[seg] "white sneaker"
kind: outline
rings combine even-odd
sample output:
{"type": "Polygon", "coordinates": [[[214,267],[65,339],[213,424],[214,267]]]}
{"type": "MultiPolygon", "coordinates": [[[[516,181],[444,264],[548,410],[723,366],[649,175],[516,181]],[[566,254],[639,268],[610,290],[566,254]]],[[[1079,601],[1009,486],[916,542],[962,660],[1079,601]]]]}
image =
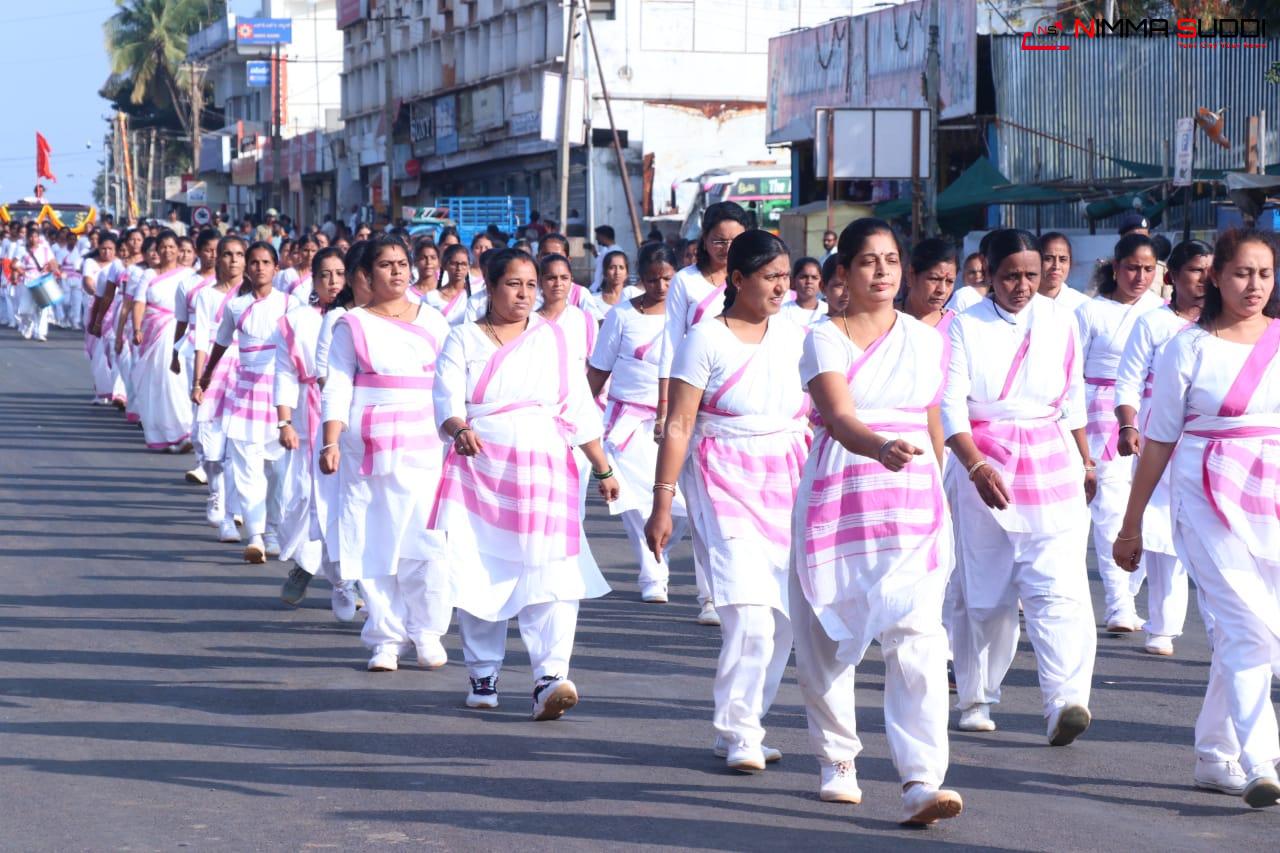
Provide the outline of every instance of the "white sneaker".
{"type": "MultiPolygon", "coordinates": [[[[211,493],[207,499],[206,504],[206,520],[212,526],[221,527],[226,519],[226,516],[221,493],[211,493]]],[[[235,541],[239,541],[239,535],[237,531],[235,541]]],[[[234,522],[231,522],[231,526],[234,530],[234,522]]]]}
{"type": "Polygon", "coordinates": [[[642,585],[641,589],[641,600],[646,603],[668,603],[668,595],[667,584],[660,582],[653,582],[642,585]]]}
{"type": "Polygon", "coordinates": [[[721,626],[721,621],[719,616],[712,601],[707,601],[702,606],[699,614],[696,620],[698,625],[709,626],[721,626]]]}
{"type": "Polygon", "coordinates": [[[1171,656],[1174,654],[1173,637],[1158,635],[1148,635],[1144,648],[1145,652],[1152,655],[1163,656],[1171,656]]]}
{"type": "Polygon", "coordinates": [[[256,534],[251,536],[243,552],[243,558],[244,562],[252,564],[262,564],[266,562],[266,553],[262,536],[256,534]]]}
{"type": "Polygon", "coordinates": [[[497,675],[491,675],[478,678],[470,677],[470,691],[465,701],[466,707],[480,709],[492,709],[500,706],[496,686],[497,675]]]}
{"type": "Polygon", "coordinates": [[[1141,630],[1143,622],[1133,610],[1117,609],[1108,612],[1105,629],[1108,633],[1132,633],[1141,630]]]}
{"type": "Polygon", "coordinates": [[[1085,706],[1078,704],[1070,704],[1056,708],[1047,719],[1047,737],[1051,746],[1065,746],[1071,743],[1087,730],[1091,722],[1091,714],[1085,706]]]}
{"type": "Polygon", "coordinates": [[[331,592],[331,607],[335,618],[342,622],[351,622],[355,617],[357,606],[357,595],[354,581],[341,581],[334,585],[331,592]]]}
{"type": "Polygon", "coordinates": [[[762,748],[738,744],[729,748],[726,759],[726,764],[729,769],[742,773],[751,774],[762,772],[765,768],[766,762],[762,748]]]}
{"type": "Polygon", "coordinates": [[[393,644],[391,645],[382,645],[375,648],[374,653],[367,663],[367,670],[371,672],[397,672],[398,666],[399,648],[393,644]]]}
{"type": "Polygon", "coordinates": [[[207,476],[201,465],[197,465],[184,473],[184,478],[186,482],[201,485],[207,485],[207,476]]]}
{"type": "Polygon", "coordinates": [[[226,543],[239,543],[242,535],[232,519],[224,517],[219,526],[219,541],[226,543]]]}
{"type": "Polygon", "coordinates": [[[969,732],[988,732],[995,731],[997,727],[990,717],[990,704],[977,703],[962,711],[957,724],[958,730],[969,732]]]}
{"type": "Polygon", "coordinates": [[[1249,773],[1243,796],[1244,802],[1252,808],[1261,808],[1280,805],[1280,782],[1277,781],[1276,768],[1269,763],[1255,768],[1249,773]]]}
{"type": "Polygon", "coordinates": [[[268,557],[278,557],[281,552],[281,546],[278,535],[272,531],[267,531],[263,537],[263,541],[265,552],[268,557]]]}
{"type": "Polygon", "coordinates": [[[419,666],[431,670],[437,669],[445,665],[448,659],[447,654],[438,636],[425,635],[414,641],[419,666]]]}
{"type": "Polygon", "coordinates": [[[1193,778],[1195,788],[1212,790],[1235,795],[1242,795],[1245,790],[1248,780],[1241,766],[1236,761],[1214,761],[1198,756],[1193,778]]]}
{"type": "Polygon", "coordinates": [[[546,721],[558,719],[567,711],[578,703],[579,697],[573,682],[558,676],[544,676],[537,681],[533,690],[532,719],[536,721],[546,721]]]}
{"type": "Polygon", "coordinates": [[[953,818],[961,814],[963,808],[962,799],[957,792],[920,783],[911,785],[903,792],[903,816],[899,823],[904,825],[921,826],[932,824],[938,820],[953,818]]]}
{"type": "Polygon", "coordinates": [[[823,763],[821,767],[821,779],[819,795],[821,801],[855,804],[861,804],[862,792],[858,784],[853,760],[835,762],[830,764],[823,763]]]}
{"type": "MultiPolygon", "coordinates": [[[[729,750],[728,741],[722,735],[717,735],[716,739],[713,745],[713,754],[719,758],[727,758],[729,750]]],[[[761,747],[766,763],[775,763],[781,761],[783,756],[781,751],[766,744],[761,747]]]]}

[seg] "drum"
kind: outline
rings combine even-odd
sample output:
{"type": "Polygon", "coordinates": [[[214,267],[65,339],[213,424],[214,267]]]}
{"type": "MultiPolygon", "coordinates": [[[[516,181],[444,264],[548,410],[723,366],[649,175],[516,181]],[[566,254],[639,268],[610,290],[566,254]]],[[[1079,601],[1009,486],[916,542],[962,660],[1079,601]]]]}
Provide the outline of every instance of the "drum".
{"type": "Polygon", "coordinates": [[[65,297],[63,290],[53,275],[47,273],[29,282],[25,285],[34,304],[40,308],[47,308],[61,303],[65,297]]]}

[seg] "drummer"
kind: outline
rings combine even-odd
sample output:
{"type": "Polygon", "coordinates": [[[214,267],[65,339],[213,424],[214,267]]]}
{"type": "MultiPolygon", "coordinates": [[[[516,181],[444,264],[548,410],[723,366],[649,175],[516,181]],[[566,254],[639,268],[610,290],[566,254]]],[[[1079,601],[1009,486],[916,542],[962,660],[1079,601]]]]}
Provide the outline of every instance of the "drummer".
{"type": "Polygon", "coordinates": [[[29,285],[45,274],[60,275],[60,269],[52,251],[35,223],[26,225],[24,246],[15,262],[18,282],[17,315],[19,332],[25,340],[46,341],[49,323],[52,315],[52,303],[38,302],[29,285]]]}

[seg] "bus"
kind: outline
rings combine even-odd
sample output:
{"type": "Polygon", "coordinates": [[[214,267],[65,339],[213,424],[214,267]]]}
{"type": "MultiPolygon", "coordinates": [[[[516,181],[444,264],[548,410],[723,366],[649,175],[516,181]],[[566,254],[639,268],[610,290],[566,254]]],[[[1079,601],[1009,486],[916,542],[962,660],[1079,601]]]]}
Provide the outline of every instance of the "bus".
{"type": "Polygon", "coordinates": [[[697,195],[681,228],[681,237],[693,240],[698,236],[703,213],[710,204],[731,200],[739,204],[755,217],[757,227],[778,233],[781,212],[791,207],[791,175],[789,170],[772,167],[747,167],[714,169],[699,175],[697,195]]]}

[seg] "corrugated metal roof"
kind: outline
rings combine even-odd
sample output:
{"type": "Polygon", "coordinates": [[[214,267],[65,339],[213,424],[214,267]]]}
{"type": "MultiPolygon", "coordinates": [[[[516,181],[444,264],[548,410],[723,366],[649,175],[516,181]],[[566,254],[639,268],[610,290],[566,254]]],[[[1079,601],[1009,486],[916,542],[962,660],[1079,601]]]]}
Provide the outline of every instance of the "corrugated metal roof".
{"type": "MultiPolygon", "coordinates": [[[[1097,153],[1153,164],[1164,163],[1166,141],[1171,151],[1176,118],[1194,115],[1197,108],[1225,109],[1225,134],[1232,146],[1229,151],[1214,145],[1197,129],[1195,168],[1243,169],[1247,118],[1267,109],[1270,131],[1267,135],[1268,161],[1280,161],[1280,86],[1265,82],[1265,70],[1280,59],[1280,39],[1267,39],[1263,48],[1182,48],[1177,38],[1070,38],[1070,50],[1030,52],[1022,49],[1022,36],[996,36],[990,41],[997,114],[1002,118],[1084,147],[1091,137],[1097,153]]],[[[1090,174],[1090,155],[1082,150],[1009,127],[999,128],[998,166],[1015,183],[1036,180],[1036,151],[1040,149],[1042,179],[1086,179],[1090,174]]],[[[1088,222],[1076,204],[1041,207],[1042,227],[1084,227],[1088,222]]],[[[1035,209],[1006,208],[1004,222],[1026,227],[1034,223],[1035,209]]],[[[1093,175],[1121,177],[1131,174],[1109,160],[1095,159],[1093,175]]],[[[1212,214],[1207,200],[1194,205],[1196,227],[1212,227],[1212,214]]],[[[1172,215],[1181,223],[1180,209],[1172,215]]]]}

